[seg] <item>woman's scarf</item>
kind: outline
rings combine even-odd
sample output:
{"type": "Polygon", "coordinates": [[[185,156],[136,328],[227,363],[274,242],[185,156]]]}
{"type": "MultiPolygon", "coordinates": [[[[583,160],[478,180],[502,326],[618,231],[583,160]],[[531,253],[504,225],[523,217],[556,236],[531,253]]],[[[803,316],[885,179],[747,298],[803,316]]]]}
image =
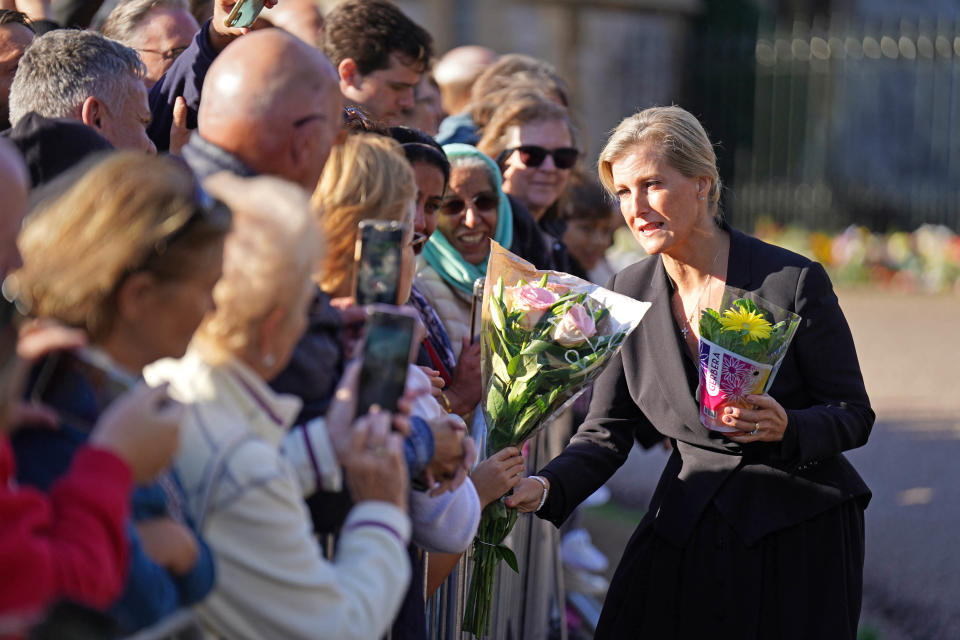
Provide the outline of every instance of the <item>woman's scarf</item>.
{"type": "MultiPolygon", "coordinates": [[[[473,295],[473,284],[476,279],[485,277],[488,258],[478,265],[468,264],[440,232],[434,231],[424,249],[423,255],[429,265],[434,268],[444,281],[469,296],[473,295]]],[[[513,214],[508,200],[502,190],[502,181],[499,169],[493,160],[472,146],[463,144],[450,144],[443,147],[444,151],[453,164],[454,159],[467,156],[475,156],[483,159],[488,166],[488,174],[492,187],[498,198],[497,219],[494,238],[500,245],[509,248],[513,239],[513,214]]]]}

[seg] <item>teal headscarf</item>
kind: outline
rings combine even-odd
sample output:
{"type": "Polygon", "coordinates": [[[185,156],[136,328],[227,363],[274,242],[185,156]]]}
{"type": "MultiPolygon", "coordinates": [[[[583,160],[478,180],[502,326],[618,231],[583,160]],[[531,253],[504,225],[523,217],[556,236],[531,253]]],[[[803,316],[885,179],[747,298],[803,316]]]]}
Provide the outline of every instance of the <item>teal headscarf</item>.
{"type": "MultiPolygon", "coordinates": [[[[435,231],[431,236],[423,251],[423,255],[429,265],[435,269],[444,281],[468,295],[472,295],[474,280],[485,277],[489,256],[479,265],[469,264],[439,231],[435,231]]],[[[471,145],[461,144],[448,144],[442,148],[453,165],[456,158],[472,156],[480,158],[486,163],[491,184],[498,198],[497,222],[493,239],[506,249],[511,246],[513,238],[513,214],[508,200],[502,189],[502,180],[499,168],[490,158],[471,145]]]]}

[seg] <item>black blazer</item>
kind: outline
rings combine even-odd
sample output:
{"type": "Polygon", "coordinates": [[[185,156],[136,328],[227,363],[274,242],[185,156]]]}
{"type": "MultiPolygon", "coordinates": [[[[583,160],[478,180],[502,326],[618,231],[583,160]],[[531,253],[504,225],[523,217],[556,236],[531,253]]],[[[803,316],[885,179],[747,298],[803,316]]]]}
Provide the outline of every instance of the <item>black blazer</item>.
{"type": "Polygon", "coordinates": [[[653,256],[623,270],[607,286],[615,291],[653,304],[640,324],[596,382],[588,416],[567,448],[540,472],[551,482],[551,491],[539,515],[559,525],[582,500],[602,485],[625,460],[635,438],[646,447],[667,436],[675,445],[652,499],[648,518],[654,518],[657,533],[676,544],[684,545],[710,500],[749,545],[769,533],[803,521],[849,499],[860,498],[864,507],[870,498],[869,489],[841,452],[865,444],[875,417],[866,394],[852,337],[822,265],[731,229],[727,284],[756,294],[774,304],[797,313],[803,319],[769,393],[787,410],[788,424],[782,443],[738,444],[700,425],[697,398],[692,394],[684,369],[682,346],[670,307],[672,288],[660,257],[653,256]]]}

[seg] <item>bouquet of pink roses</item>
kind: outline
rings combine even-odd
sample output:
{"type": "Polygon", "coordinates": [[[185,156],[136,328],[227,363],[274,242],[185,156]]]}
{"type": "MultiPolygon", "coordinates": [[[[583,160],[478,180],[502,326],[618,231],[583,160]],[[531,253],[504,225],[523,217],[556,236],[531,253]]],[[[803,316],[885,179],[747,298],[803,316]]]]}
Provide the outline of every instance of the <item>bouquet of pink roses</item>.
{"type": "MultiPolygon", "coordinates": [[[[483,413],[487,426],[485,453],[489,456],[508,446],[519,446],[550,422],[597,377],[628,336],[634,330],[650,305],[615,293],[568,274],[540,271],[493,242],[485,282],[481,324],[483,413]]],[[[517,558],[503,542],[516,521],[517,512],[497,500],[484,510],[474,546],[474,562],[463,628],[478,636],[487,631],[496,569],[501,559],[518,572],[517,558]]]]}

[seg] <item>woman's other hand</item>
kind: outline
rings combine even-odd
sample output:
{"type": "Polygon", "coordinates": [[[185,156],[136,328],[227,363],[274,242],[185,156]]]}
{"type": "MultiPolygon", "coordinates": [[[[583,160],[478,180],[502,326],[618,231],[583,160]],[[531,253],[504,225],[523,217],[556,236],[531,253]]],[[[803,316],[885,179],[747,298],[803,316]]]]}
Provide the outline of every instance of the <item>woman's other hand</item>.
{"type": "MultiPolygon", "coordinates": [[[[532,477],[528,477],[521,480],[513,489],[513,494],[509,496],[504,500],[507,507],[516,508],[523,513],[533,512],[537,510],[545,490],[543,485],[532,477]]],[[[548,479],[543,478],[546,483],[546,491],[549,491],[550,484],[548,479]]]]}
{"type": "Polygon", "coordinates": [[[525,461],[518,447],[506,447],[479,463],[471,476],[481,502],[481,506],[485,507],[504,495],[516,486],[521,480],[525,472],[525,461]]]}
{"type": "Polygon", "coordinates": [[[185,575],[193,569],[196,563],[198,551],[197,542],[192,532],[185,526],[168,517],[160,517],[136,522],[134,526],[141,544],[147,556],[155,563],[165,568],[170,572],[179,576],[185,575]]]}
{"type": "Polygon", "coordinates": [[[766,442],[778,442],[782,440],[787,426],[787,416],[785,410],[777,401],[767,394],[746,396],[746,401],[754,405],[756,409],[744,409],[736,407],[728,407],[724,410],[723,423],[745,433],[738,435],[728,435],[729,438],[739,443],[766,442]]]}
{"type": "Polygon", "coordinates": [[[452,373],[451,383],[445,391],[450,403],[451,412],[461,415],[466,415],[475,409],[479,403],[481,396],[481,350],[479,341],[471,344],[469,338],[464,338],[460,357],[452,373]]]}

